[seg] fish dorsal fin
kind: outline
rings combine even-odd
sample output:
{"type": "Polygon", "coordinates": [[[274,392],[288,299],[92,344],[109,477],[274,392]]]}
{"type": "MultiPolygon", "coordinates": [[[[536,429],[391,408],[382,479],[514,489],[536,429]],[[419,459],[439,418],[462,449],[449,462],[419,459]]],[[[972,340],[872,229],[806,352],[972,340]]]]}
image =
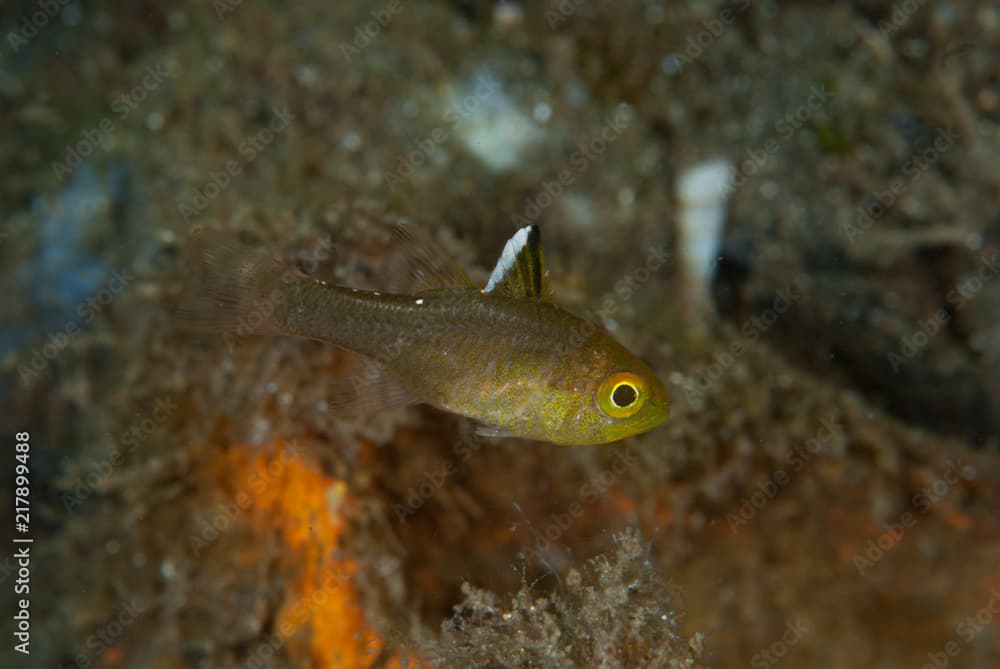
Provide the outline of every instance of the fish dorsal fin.
{"type": "Polygon", "coordinates": [[[541,244],[539,226],[529,225],[520,229],[508,240],[494,269],[483,291],[485,293],[510,297],[523,297],[548,298],[549,290],[541,244]]]}
{"type": "Polygon", "coordinates": [[[423,230],[405,221],[399,221],[392,230],[393,242],[397,244],[403,256],[387,278],[388,284],[382,286],[386,291],[416,294],[430,289],[449,288],[469,288],[474,286],[464,271],[452,257],[423,230]]]}
{"type": "Polygon", "coordinates": [[[332,415],[343,417],[356,417],[374,414],[381,411],[419,403],[419,399],[389,376],[382,366],[372,359],[357,354],[328,386],[327,407],[332,415]]]}

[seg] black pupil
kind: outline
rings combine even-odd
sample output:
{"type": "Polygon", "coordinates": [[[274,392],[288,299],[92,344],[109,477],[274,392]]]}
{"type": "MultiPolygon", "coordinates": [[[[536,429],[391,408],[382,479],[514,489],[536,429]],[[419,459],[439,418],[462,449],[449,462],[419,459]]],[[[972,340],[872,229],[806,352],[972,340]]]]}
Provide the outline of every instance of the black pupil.
{"type": "Polygon", "coordinates": [[[636,401],[637,397],[637,393],[634,387],[627,384],[621,384],[613,391],[612,398],[614,404],[620,408],[628,407],[636,401]]]}

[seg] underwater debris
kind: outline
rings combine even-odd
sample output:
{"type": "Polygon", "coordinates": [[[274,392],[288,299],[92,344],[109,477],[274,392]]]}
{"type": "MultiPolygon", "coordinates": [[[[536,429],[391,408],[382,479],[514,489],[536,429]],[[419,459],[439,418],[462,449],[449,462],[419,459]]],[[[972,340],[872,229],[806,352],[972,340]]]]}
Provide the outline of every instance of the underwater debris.
{"type": "Polygon", "coordinates": [[[490,72],[482,72],[473,81],[461,82],[447,99],[445,118],[457,128],[459,138],[467,150],[494,172],[507,172],[518,166],[525,151],[540,139],[542,132],[529,115],[519,109],[503,90],[498,80],[490,72]]]}
{"type": "Polygon", "coordinates": [[[725,219],[726,202],[731,191],[732,165],[724,160],[714,160],[696,164],[683,172],[677,182],[677,192],[681,207],[678,217],[678,242],[683,272],[684,290],[689,321],[693,324],[704,323],[706,319],[714,317],[715,311],[710,292],[711,283],[720,247],[725,219]]]}
{"type": "Polygon", "coordinates": [[[494,593],[463,584],[465,599],[455,610],[454,617],[443,625],[443,639],[446,643],[431,660],[438,666],[472,668],[503,667],[532,667],[562,669],[601,667],[609,669],[637,667],[699,667],[703,635],[699,633],[685,639],[681,633],[683,614],[671,588],[659,577],[646,556],[637,530],[627,530],[614,536],[618,551],[609,559],[605,554],[592,559],[583,570],[569,569],[558,592],[540,596],[526,582],[510,602],[504,605],[494,593]]]}

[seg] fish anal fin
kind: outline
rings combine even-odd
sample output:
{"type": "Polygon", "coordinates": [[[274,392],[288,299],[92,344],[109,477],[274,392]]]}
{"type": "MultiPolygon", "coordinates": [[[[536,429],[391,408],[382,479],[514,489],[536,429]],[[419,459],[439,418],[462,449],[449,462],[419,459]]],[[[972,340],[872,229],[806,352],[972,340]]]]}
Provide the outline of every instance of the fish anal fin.
{"type": "Polygon", "coordinates": [[[539,226],[529,225],[518,230],[507,242],[483,292],[489,294],[499,295],[513,298],[526,297],[548,299],[550,292],[544,261],[539,226]]]}
{"type": "Polygon", "coordinates": [[[327,408],[331,414],[344,417],[356,417],[369,415],[390,409],[417,404],[420,400],[388,375],[382,366],[370,358],[358,355],[337,377],[331,385],[327,401],[327,408]]]}

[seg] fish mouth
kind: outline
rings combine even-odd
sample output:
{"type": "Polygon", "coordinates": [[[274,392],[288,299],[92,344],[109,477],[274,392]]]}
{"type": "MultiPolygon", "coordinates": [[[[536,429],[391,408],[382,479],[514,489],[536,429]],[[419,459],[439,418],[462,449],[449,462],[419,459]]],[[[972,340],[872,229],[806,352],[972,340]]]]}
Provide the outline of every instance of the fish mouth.
{"type": "Polygon", "coordinates": [[[669,404],[661,398],[658,397],[653,405],[648,410],[638,421],[636,425],[637,430],[637,434],[649,431],[665,423],[669,418],[671,413],[669,404]]]}
{"type": "Polygon", "coordinates": [[[648,417],[644,417],[636,426],[636,434],[644,433],[654,429],[665,423],[669,416],[668,410],[661,413],[652,414],[648,417]]]}

